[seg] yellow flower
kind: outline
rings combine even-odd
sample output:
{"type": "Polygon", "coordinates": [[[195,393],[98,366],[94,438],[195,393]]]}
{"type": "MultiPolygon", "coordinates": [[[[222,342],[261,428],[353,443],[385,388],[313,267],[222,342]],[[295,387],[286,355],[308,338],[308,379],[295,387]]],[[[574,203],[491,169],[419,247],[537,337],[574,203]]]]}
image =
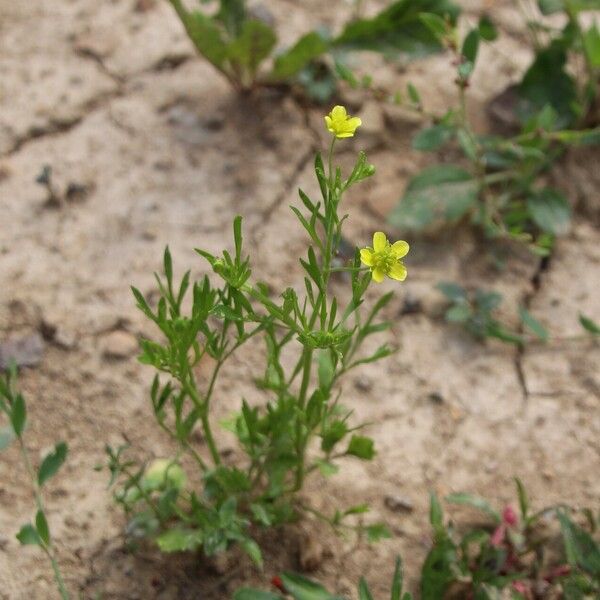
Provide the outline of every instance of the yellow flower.
{"type": "Polygon", "coordinates": [[[383,232],[376,232],[373,237],[373,248],[369,247],[365,248],[360,251],[360,256],[362,263],[371,268],[372,276],[373,280],[378,283],[382,282],[386,275],[391,278],[400,281],[405,281],[408,271],[401,260],[409,251],[409,244],[405,241],[397,241],[391,245],[386,236],[383,232]]]}
{"type": "Polygon", "coordinates": [[[351,117],[347,115],[346,107],[336,105],[328,115],[324,117],[327,129],[337,138],[346,138],[354,136],[356,130],[362,123],[361,119],[357,117],[351,117]]]}

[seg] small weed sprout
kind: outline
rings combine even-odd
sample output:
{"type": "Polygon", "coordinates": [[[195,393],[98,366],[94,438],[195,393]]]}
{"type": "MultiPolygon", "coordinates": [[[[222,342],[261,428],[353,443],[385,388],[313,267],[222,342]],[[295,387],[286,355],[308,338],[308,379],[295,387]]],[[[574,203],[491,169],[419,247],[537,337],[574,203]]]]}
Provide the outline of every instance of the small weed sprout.
{"type": "Polygon", "coordinates": [[[256,563],[261,563],[261,552],[251,533],[250,526],[273,527],[309,512],[337,527],[358,530],[372,541],[389,534],[383,525],[352,525],[346,517],[365,513],[369,507],[361,505],[323,515],[297,497],[308,475],[318,471],[325,476],[337,472],[336,459],[349,456],[368,461],[375,455],[374,441],[360,432],[361,426],[351,424],[351,411],[341,406],[341,378],[358,365],[375,362],[393,352],[385,343],[369,356],[359,353],[366,338],[389,328],[377,317],[393,296],[387,292],[367,311],[363,298],[372,280],[379,281],[385,276],[402,280],[407,272],[400,259],[410,250],[405,242],[390,243],[380,231],[374,235],[374,248],[355,251],[354,258],[342,267],[334,262],[347,215],[341,215],[344,192],[375,173],[362,151],[347,178],[333,162],[336,141],[354,135],[361,121],[346,114],[344,107],[335,107],[325,121],[333,137],[325,163],[318,153],[314,165],[322,199],[316,201],[300,190],[301,207],[290,207],[311,241],[305,258],[299,258],[305,275],[302,295],[289,286],[277,297],[261,282],[253,282],[250,259],[244,252],[241,216],[233,222],[234,249],[219,256],[197,249],[222,283],[216,288],[208,276],[192,283],[189,270],[176,284],[170,251],[164,252],[164,277],[157,276],[160,299],[153,309],[140,291],[132,288],[138,307],[163,333],[163,341],[142,340],[141,362],[152,366],[164,376],[155,375],[151,390],[152,409],[159,427],[178,445],[177,455],[145,467],[125,459],[124,448],[107,448],[112,479],[122,483],[115,497],[130,516],[129,531],[133,536],[153,538],[164,552],[202,549],[207,556],[223,551],[232,543],[239,543],[256,563]],[[225,427],[236,435],[246,460],[226,465],[214,434],[211,414],[220,371],[231,356],[252,338],[258,337],[265,342],[266,362],[258,386],[272,398],[265,407],[255,407],[242,400],[241,410],[225,427]],[[350,291],[345,303],[330,291],[330,277],[339,270],[349,274],[350,291]],[[195,464],[202,478],[202,490],[187,483],[198,479],[184,475],[182,455],[195,464]],[[199,382],[195,367],[209,356],[213,363],[211,375],[199,382]],[[184,312],[184,300],[190,291],[193,300],[190,312],[184,312]],[[200,431],[206,448],[199,449],[194,433],[200,431]],[[320,456],[314,456],[318,439],[320,456]],[[285,356],[296,361],[292,368],[285,356]]]}
{"type": "Polygon", "coordinates": [[[15,367],[9,369],[7,373],[0,376],[0,413],[4,413],[8,419],[8,425],[0,429],[0,451],[16,440],[19,448],[26,471],[31,481],[36,505],[36,515],[33,523],[28,523],[22,526],[16,537],[22,545],[34,545],[39,547],[49,559],[53,572],[56,584],[62,600],[68,600],[69,598],[59,566],[48,523],[42,495],[43,485],[57,473],[66,459],[68,448],[64,442],[57,443],[53,451],[46,456],[36,470],[33,464],[23,438],[27,421],[27,411],[25,399],[16,387],[17,372],[15,367]]]}

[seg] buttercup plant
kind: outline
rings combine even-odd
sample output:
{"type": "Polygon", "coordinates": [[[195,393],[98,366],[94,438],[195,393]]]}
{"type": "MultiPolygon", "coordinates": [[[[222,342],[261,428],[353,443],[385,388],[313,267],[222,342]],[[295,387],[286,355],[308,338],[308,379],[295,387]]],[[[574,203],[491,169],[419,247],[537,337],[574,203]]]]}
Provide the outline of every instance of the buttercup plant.
{"type": "Polygon", "coordinates": [[[374,441],[361,433],[361,425],[351,424],[351,411],[341,405],[341,378],[358,365],[375,362],[393,351],[385,344],[366,357],[360,353],[364,339],[389,327],[377,318],[393,295],[387,292],[368,310],[363,299],[371,281],[379,281],[386,275],[402,281],[407,273],[400,260],[409,251],[406,242],[389,243],[381,232],[375,234],[373,249],[356,250],[353,259],[343,266],[334,263],[347,215],[341,215],[343,195],[349,188],[375,173],[362,151],[347,178],[334,163],[334,148],[337,140],[353,136],[362,122],[337,105],[324,120],[332,138],[326,164],[318,153],[314,165],[322,199],[315,201],[299,189],[301,207],[290,207],[311,240],[305,258],[299,258],[304,272],[302,293],[289,286],[279,295],[272,294],[265,284],[253,281],[250,260],[244,253],[241,216],[233,221],[234,252],[224,251],[220,257],[198,248],[221,283],[216,286],[207,275],[192,284],[189,270],[176,285],[169,248],[164,252],[164,276],[157,276],[160,299],[153,309],[140,291],[133,288],[138,307],[163,333],[163,341],[143,340],[140,360],[164,375],[155,375],[150,394],[154,415],[160,428],[178,445],[177,455],[146,467],[124,458],[124,448],[107,448],[113,479],[121,482],[115,497],[130,516],[129,535],[154,539],[163,551],[201,550],[208,556],[224,550],[232,543],[239,543],[257,563],[261,563],[261,551],[252,536],[252,527],[279,525],[309,512],[339,528],[359,530],[371,541],[388,534],[383,524],[364,526],[347,523],[347,517],[368,512],[366,504],[335,511],[333,515],[323,515],[298,497],[308,475],[317,471],[326,476],[337,472],[337,459],[350,456],[367,461],[375,456],[374,441]],[[264,371],[257,383],[269,398],[266,406],[252,406],[243,399],[240,411],[224,425],[237,437],[244,458],[225,462],[214,433],[213,403],[217,401],[218,379],[224,364],[239,348],[257,336],[265,342],[264,371]],[[330,277],[336,271],[348,272],[350,285],[346,301],[331,290],[330,277]],[[213,369],[207,378],[199,381],[196,366],[210,359],[213,369]],[[183,305],[191,290],[191,308],[186,312],[183,305]],[[188,471],[191,462],[199,472],[199,478],[188,471]],[[196,443],[199,433],[205,445],[196,443]]]}

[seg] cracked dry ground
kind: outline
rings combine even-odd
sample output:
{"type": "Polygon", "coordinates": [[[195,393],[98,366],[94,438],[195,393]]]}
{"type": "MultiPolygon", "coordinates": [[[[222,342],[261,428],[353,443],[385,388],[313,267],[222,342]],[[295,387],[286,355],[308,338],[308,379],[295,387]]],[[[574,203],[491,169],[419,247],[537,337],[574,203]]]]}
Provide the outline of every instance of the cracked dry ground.
{"type": "MultiPolygon", "coordinates": [[[[578,311],[600,320],[597,286],[600,267],[598,224],[598,155],[580,154],[558,166],[556,179],[581,205],[571,233],[560,242],[547,266],[518,246],[486,247],[466,229],[410,240],[409,278],[398,290],[387,315],[395,324],[386,341],[399,345],[396,355],[344,382],[344,399],[377,442],[378,455],[371,464],[349,461],[327,483],[312,481],[306,493],[322,509],[370,502],[373,519],[385,519],[394,533],[393,540],[358,548],[309,521],[262,540],[268,565],[263,575],[236,554],[208,564],[193,557],[164,558],[149,549],[132,556],[123,549],[123,516],[110,504],[106,474],[93,471],[103,460],[104,443],[118,444],[126,436],[140,456],[164,456],[172,450],[151,419],[147,395],[152,372],[136,362],[130,339],[153,332],[135,310],[128,286],[132,283],[148,294],[165,245],[170,244],[179,272],[191,265],[196,276],[206,269],[193,250],[197,245],[216,252],[229,244],[232,215],[243,214],[257,275],[278,290],[302,281],[297,259],[307,244],[289,209],[297,187],[314,192],[310,163],[314,149],[325,147],[320,109],[306,109],[290,98],[264,94],[247,102],[237,99],[210,67],[197,59],[166,2],[65,0],[18,3],[0,0],[1,77],[0,144],[0,339],[55,329],[39,366],[22,372],[22,385],[29,399],[28,445],[36,458],[62,437],[72,449],[65,470],[49,487],[48,512],[70,589],[84,598],[226,599],[240,583],[265,583],[279,568],[298,568],[298,549],[322,581],[351,596],[358,574],[365,573],[378,595],[386,589],[397,552],[404,556],[409,583],[414,586],[429,543],[427,517],[428,492],[468,491],[485,495],[500,505],[513,499],[513,475],[524,479],[537,506],[563,501],[597,508],[600,497],[599,347],[581,340],[529,346],[523,353],[497,343],[481,344],[443,323],[435,283],[447,279],[495,289],[505,294],[505,318],[516,326],[515,307],[520,301],[559,338],[579,335],[578,311]],[[45,164],[51,165],[57,195],[66,198],[59,207],[46,207],[46,191],[33,181],[45,164]],[[385,507],[385,496],[402,496],[413,510],[397,513],[385,507]],[[107,360],[116,332],[126,358],[107,360]],[[408,314],[403,308],[418,301],[422,311],[408,314]],[[496,270],[498,255],[506,268],[496,270]]],[[[364,117],[365,125],[355,140],[341,144],[340,160],[348,164],[358,148],[366,149],[379,174],[348,200],[348,239],[364,246],[407,181],[426,159],[409,150],[409,140],[417,125],[400,112],[351,96],[344,100],[364,117]]],[[[13,600],[54,598],[49,568],[34,550],[19,548],[13,534],[31,515],[33,501],[13,447],[0,462],[0,597],[13,600]]],[[[500,53],[486,51],[486,68],[478,74],[469,108],[485,128],[484,104],[513,80],[528,58],[511,2],[494,2],[493,15],[503,28],[500,53]]],[[[400,70],[363,56],[362,61],[378,82],[399,90],[409,78],[421,88],[430,108],[441,108],[453,97],[447,57],[437,57],[400,70]]],[[[321,21],[335,27],[347,15],[313,0],[300,3],[268,1],[284,43],[321,21]]],[[[220,386],[214,422],[236,408],[242,395],[258,404],[266,398],[249,384],[259,366],[254,349],[235,358],[220,386]]],[[[233,440],[220,433],[233,461],[238,456],[233,440]]],[[[475,16],[483,3],[463,2],[468,15],[475,16]]]]}

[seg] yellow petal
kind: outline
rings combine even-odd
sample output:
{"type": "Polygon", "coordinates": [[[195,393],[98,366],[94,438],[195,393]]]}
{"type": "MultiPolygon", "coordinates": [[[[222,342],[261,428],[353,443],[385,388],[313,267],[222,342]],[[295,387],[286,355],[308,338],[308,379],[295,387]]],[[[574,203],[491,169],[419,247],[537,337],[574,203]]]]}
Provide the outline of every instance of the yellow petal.
{"type": "Polygon", "coordinates": [[[360,250],[360,257],[363,264],[367,266],[372,266],[373,262],[373,251],[369,248],[365,248],[360,250]]]}
{"type": "Polygon", "coordinates": [[[380,252],[385,249],[387,244],[387,240],[386,235],[382,232],[375,232],[373,238],[373,248],[375,252],[380,252]]]}
{"type": "Polygon", "coordinates": [[[345,126],[353,132],[360,126],[362,125],[362,120],[358,117],[353,117],[348,119],[345,126]]]}
{"type": "Polygon", "coordinates": [[[331,131],[333,123],[331,117],[328,115],[324,117],[326,125],[327,128],[331,131]]]}
{"type": "Polygon", "coordinates": [[[388,276],[393,279],[400,281],[404,281],[407,276],[407,269],[400,261],[392,266],[389,272],[388,271],[388,276]]]}
{"type": "Polygon", "coordinates": [[[376,268],[372,270],[372,278],[375,282],[380,283],[384,280],[385,276],[385,273],[381,270],[377,268],[376,268]]]}
{"type": "Polygon", "coordinates": [[[340,105],[335,105],[330,114],[333,120],[345,120],[347,115],[346,108],[340,105]]]}
{"type": "Polygon", "coordinates": [[[336,135],[336,137],[341,139],[346,138],[353,137],[354,135],[354,133],[346,132],[337,132],[336,135]]]}
{"type": "Polygon", "coordinates": [[[408,242],[400,240],[394,243],[391,247],[395,257],[399,259],[402,258],[408,254],[410,248],[408,242]]]}

